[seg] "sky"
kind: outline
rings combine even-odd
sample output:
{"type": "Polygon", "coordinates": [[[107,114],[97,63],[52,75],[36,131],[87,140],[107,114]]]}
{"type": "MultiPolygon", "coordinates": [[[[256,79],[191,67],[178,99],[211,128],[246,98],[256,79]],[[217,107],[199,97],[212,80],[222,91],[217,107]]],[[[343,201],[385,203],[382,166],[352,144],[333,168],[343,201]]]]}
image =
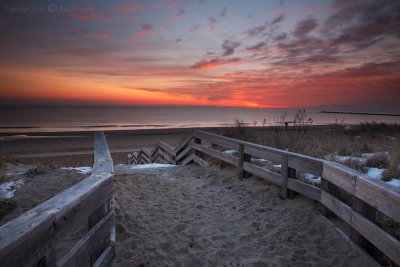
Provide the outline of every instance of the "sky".
{"type": "Polygon", "coordinates": [[[2,0],[0,6],[0,104],[97,104],[238,106],[260,108],[303,108],[368,110],[400,112],[400,0],[329,1],[271,0],[159,0],[130,0],[114,1],[96,0],[32,1],[2,0]]]}

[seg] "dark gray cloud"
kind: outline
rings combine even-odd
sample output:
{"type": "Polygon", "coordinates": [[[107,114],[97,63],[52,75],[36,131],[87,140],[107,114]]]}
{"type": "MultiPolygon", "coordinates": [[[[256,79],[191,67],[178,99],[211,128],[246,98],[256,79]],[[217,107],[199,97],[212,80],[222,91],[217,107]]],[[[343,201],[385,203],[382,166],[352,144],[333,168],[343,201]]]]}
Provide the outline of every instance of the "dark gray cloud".
{"type": "Polygon", "coordinates": [[[263,25],[257,26],[254,27],[246,31],[245,34],[249,37],[256,37],[260,35],[267,29],[268,23],[264,23],[263,25]]]}
{"type": "Polygon", "coordinates": [[[218,16],[222,17],[226,17],[227,13],[228,10],[226,6],[224,6],[222,10],[218,13],[218,16]]]}
{"type": "Polygon", "coordinates": [[[338,0],[333,3],[336,12],[325,21],[321,32],[330,39],[334,45],[346,45],[351,46],[355,49],[364,49],[379,42],[387,37],[400,38],[400,1],[394,0],[356,1],[346,1],[338,0]]]}
{"type": "Polygon", "coordinates": [[[308,18],[298,22],[294,30],[293,35],[297,37],[302,37],[308,34],[317,28],[318,24],[317,20],[314,18],[308,18]]]}
{"type": "Polygon", "coordinates": [[[228,40],[224,40],[222,47],[223,51],[222,56],[228,56],[234,54],[236,48],[240,46],[241,44],[240,42],[236,42],[228,40]]]}
{"type": "Polygon", "coordinates": [[[285,18],[284,14],[283,13],[281,14],[277,17],[272,20],[271,23],[272,24],[276,24],[282,22],[285,18]]]}
{"type": "Polygon", "coordinates": [[[261,41],[263,42],[260,42],[254,45],[246,47],[246,50],[254,52],[257,52],[261,50],[266,48],[267,47],[267,43],[265,41],[261,41]]]}

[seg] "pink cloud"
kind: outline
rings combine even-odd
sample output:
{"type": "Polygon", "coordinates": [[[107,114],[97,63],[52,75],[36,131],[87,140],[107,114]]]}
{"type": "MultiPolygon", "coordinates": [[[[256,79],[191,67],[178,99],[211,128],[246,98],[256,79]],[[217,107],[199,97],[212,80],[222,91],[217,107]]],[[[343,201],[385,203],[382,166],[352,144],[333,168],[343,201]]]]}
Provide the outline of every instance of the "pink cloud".
{"type": "Polygon", "coordinates": [[[95,19],[102,19],[106,16],[104,15],[99,13],[94,10],[77,11],[75,10],[70,12],[69,13],[70,17],[71,17],[76,20],[83,21],[87,21],[95,19]]]}
{"type": "Polygon", "coordinates": [[[215,58],[217,59],[207,60],[203,60],[196,63],[191,66],[191,68],[196,69],[208,69],[219,68],[229,64],[232,64],[240,61],[242,59],[238,58],[224,59],[215,58]]]}
{"type": "Polygon", "coordinates": [[[144,5],[142,3],[138,2],[136,2],[129,4],[121,5],[117,8],[117,12],[118,11],[122,13],[133,13],[143,8],[144,5]]]}
{"type": "Polygon", "coordinates": [[[110,38],[111,36],[109,34],[105,33],[99,33],[95,35],[95,38],[101,40],[111,39],[110,38]]]}
{"type": "Polygon", "coordinates": [[[185,11],[181,9],[179,9],[178,13],[175,15],[169,17],[169,19],[174,20],[176,20],[185,13],[185,11]]]}
{"type": "Polygon", "coordinates": [[[144,24],[143,26],[142,24],[142,29],[138,32],[135,34],[142,37],[148,34],[150,31],[154,26],[149,24],[144,24]]]}

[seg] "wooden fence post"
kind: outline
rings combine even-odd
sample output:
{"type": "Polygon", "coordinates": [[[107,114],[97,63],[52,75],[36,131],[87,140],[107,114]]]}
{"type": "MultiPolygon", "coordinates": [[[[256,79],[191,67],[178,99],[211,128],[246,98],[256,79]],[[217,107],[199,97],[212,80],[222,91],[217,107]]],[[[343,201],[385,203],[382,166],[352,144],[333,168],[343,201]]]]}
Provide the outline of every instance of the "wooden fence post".
{"type": "Polygon", "coordinates": [[[244,146],[243,144],[239,144],[239,149],[238,153],[239,161],[239,179],[248,178],[252,175],[252,174],[244,170],[243,166],[244,164],[244,162],[251,162],[251,155],[245,154],[244,151],[244,146]]]}
{"type": "Polygon", "coordinates": [[[296,177],[296,169],[288,167],[288,156],[286,155],[282,155],[281,160],[281,174],[282,180],[280,196],[282,199],[292,198],[297,194],[296,192],[287,188],[288,180],[290,178],[295,179],[296,177]]]}
{"type": "Polygon", "coordinates": [[[281,186],[280,197],[283,199],[287,199],[288,195],[287,182],[288,184],[288,158],[286,155],[282,155],[281,160],[281,172],[282,182],[281,186]]]}

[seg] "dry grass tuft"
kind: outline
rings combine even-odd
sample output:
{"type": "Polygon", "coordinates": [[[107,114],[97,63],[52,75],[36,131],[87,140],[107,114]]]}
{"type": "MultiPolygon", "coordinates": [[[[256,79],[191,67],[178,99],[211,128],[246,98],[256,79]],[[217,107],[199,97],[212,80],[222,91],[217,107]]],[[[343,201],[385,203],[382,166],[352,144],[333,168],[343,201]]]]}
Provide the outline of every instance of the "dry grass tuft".
{"type": "Polygon", "coordinates": [[[389,164],[389,158],[384,154],[377,154],[367,159],[365,165],[369,167],[382,168],[388,168],[389,164]]]}
{"type": "Polygon", "coordinates": [[[383,174],[382,180],[386,181],[390,181],[393,178],[400,178],[400,145],[398,142],[397,145],[393,147],[393,149],[391,153],[390,152],[389,162],[387,168],[383,174]]]}
{"type": "Polygon", "coordinates": [[[363,172],[364,170],[364,166],[360,161],[352,159],[349,159],[345,161],[344,160],[343,165],[344,165],[350,168],[363,172]]]}

